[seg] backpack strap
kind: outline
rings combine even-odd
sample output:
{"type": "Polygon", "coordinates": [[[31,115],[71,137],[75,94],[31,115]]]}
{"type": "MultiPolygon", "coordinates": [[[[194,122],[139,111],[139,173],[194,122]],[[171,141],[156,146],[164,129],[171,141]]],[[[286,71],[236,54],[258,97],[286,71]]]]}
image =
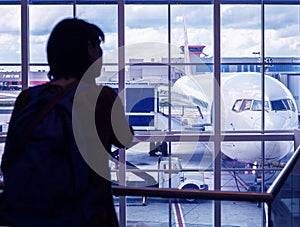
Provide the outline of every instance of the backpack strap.
{"type": "MultiPolygon", "coordinates": [[[[64,89],[54,95],[52,99],[50,99],[48,103],[39,111],[37,115],[34,119],[26,128],[23,133],[23,135],[21,139],[14,148],[12,154],[13,154],[12,158],[11,158],[4,163],[2,162],[3,166],[0,168],[5,169],[15,160],[22,149],[26,144],[30,135],[31,135],[34,130],[48,113],[52,110],[55,105],[69,93],[72,89],[78,85],[79,81],[75,80],[62,88],[64,89]]],[[[48,85],[46,88],[49,87],[48,85]]]]}

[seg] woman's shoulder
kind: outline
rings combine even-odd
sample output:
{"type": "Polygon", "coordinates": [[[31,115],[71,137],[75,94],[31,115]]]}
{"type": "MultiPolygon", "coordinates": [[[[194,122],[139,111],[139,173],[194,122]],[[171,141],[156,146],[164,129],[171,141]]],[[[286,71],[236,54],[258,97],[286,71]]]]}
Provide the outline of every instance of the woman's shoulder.
{"type": "Polygon", "coordinates": [[[116,90],[113,88],[107,85],[98,85],[103,88],[100,88],[104,91],[102,92],[115,93],[116,95],[116,90]]]}
{"type": "Polygon", "coordinates": [[[100,91],[100,96],[106,96],[106,97],[108,96],[112,98],[113,99],[115,99],[118,95],[115,89],[109,86],[105,85],[100,85],[101,93],[100,91]]]}
{"type": "Polygon", "coordinates": [[[29,87],[21,91],[17,98],[17,100],[25,100],[23,99],[27,100],[31,95],[40,91],[45,88],[45,87],[47,83],[38,85],[30,87],[29,87]]]}

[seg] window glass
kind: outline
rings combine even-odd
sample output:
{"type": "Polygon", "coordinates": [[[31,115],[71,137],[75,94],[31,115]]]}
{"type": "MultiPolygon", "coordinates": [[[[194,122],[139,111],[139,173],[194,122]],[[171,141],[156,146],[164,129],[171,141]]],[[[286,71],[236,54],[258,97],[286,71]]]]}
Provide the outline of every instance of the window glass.
{"type": "Polygon", "coordinates": [[[72,16],[72,6],[68,5],[29,5],[29,25],[30,33],[29,38],[30,42],[29,47],[29,54],[30,66],[28,76],[29,74],[29,86],[33,86],[41,84],[49,81],[47,74],[49,70],[46,51],[47,45],[47,41],[52,30],[57,23],[64,18],[72,16]]]}
{"type": "Polygon", "coordinates": [[[112,87],[117,87],[115,86],[118,81],[118,44],[117,21],[118,23],[117,14],[117,5],[99,5],[77,5],[77,16],[91,23],[95,24],[100,27],[103,31],[105,35],[105,42],[101,43],[101,47],[103,51],[103,65],[100,77],[96,79],[97,83],[113,83],[112,87]]]}
{"type": "MultiPolygon", "coordinates": [[[[260,100],[262,96],[261,83],[261,77],[258,73],[253,76],[248,72],[260,72],[261,68],[259,64],[260,60],[261,42],[261,6],[254,4],[221,4],[220,12],[221,16],[220,25],[220,38],[221,72],[221,115],[221,125],[224,130],[230,132],[238,130],[258,130],[261,128],[255,125],[257,121],[261,116],[261,112],[257,111],[251,111],[252,105],[252,100],[260,100]],[[236,100],[243,100],[238,113],[236,109],[232,109],[236,100]],[[251,116],[255,113],[255,117],[248,119],[245,113],[241,114],[242,111],[247,111],[251,116]],[[238,74],[233,75],[234,72],[238,74]]],[[[258,107],[256,102],[254,108],[260,108],[258,107]]]]}
{"type": "Polygon", "coordinates": [[[173,50],[171,54],[173,58],[180,58],[184,61],[184,46],[186,41],[191,56],[190,62],[182,62],[187,64],[192,62],[196,59],[198,64],[201,60],[204,62],[208,62],[212,60],[211,58],[213,55],[213,5],[171,5],[171,45],[178,48],[173,50]],[[206,57],[208,59],[203,59],[206,57]]]}
{"type": "Polygon", "coordinates": [[[287,99],[285,100],[287,101],[290,111],[291,109],[294,113],[296,110],[296,109],[292,101],[293,100],[287,99]]]}
{"type": "Polygon", "coordinates": [[[161,63],[163,58],[168,57],[168,48],[167,15],[167,5],[125,5],[125,56],[126,62],[132,63],[151,62],[157,62],[161,63]]]}
{"type": "Polygon", "coordinates": [[[252,100],[243,100],[242,107],[241,105],[241,110],[244,110],[242,111],[246,110],[250,110],[252,102],[252,100]]]}
{"type": "Polygon", "coordinates": [[[290,110],[294,112],[295,111],[295,107],[292,101],[293,100],[287,99],[282,99],[280,100],[275,100],[271,101],[272,110],[290,110]]]}
{"type": "Polygon", "coordinates": [[[276,111],[281,110],[286,110],[287,108],[284,103],[283,100],[274,100],[272,101],[271,99],[271,104],[272,110],[276,111]]]}
{"type": "Polygon", "coordinates": [[[170,61],[171,65],[171,126],[173,130],[194,131],[212,131],[212,114],[213,92],[213,76],[212,63],[213,59],[212,54],[213,47],[212,12],[212,5],[171,5],[171,29],[170,34],[171,46],[170,51],[171,57],[170,61]],[[201,12],[201,16],[199,18],[199,12],[201,12]]]}
{"type": "MultiPolygon", "coordinates": [[[[20,5],[0,5],[0,50],[0,94],[0,134],[5,134],[7,131],[10,118],[11,114],[16,98],[20,91],[21,87],[21,19],[21,9],[20,5]]],[[[1,161],[2,152],[4,143],[0,143],[0,159],[1,161]]],[[[0,172],[0,182],[1,180],[1,170],[0,172]]]]}
{"type": "Polygon", "coordinates": [[[129,121],[136,130],[167,130],[168,127],[167,118],[158,112],[162,111],[158,100],[164,99],[167,92],[168,82],[168,68],[166,64],[168,56],[168,40],[167,5],[125,5],[125,47],[123,47],[125,52],[125,80],[126,110],[129,121]]]}
{"type": "Polygon", "coordinates": [[[29,16],[30,38],[30,46],[29,44],[30,50],[29,49],[30,57],[30,63],[47,63],[46,48],[48,38],[50,33],[54,27],[58,22],[64,18],[68,17],[72,17],[72,5],[29,5],[29,16]]]}
{"type": "Polygon", "coordinates": [[[253,100],[252,106],[251,110],[256,111],[261,111],[262,109],[262,102],[258,100],[253,100]]]}
{"type": "Polygon", "coordinates": [[[260,5],[238,5],[240,4],[232,5],[221,5],[221,54],[222,58],[227,57],[255,57],[255,52],[259,52],[261,49],[261,26],[260,5]]]}
{"type": "Polygon", "coordinates": [[[242,104],[242,100],[236,100],[236,101],[232,109],[233,111],[238,112],[240,111],[240,108],[242,104]]]}
{"type": "MultiPolygon", "coordinates": [[[[265,49],[266,51],[265,56],[270,58],[279,57],[300,57],[299,47],[300,43],[299,16],[300,17],[300,5],[280,5],[266,5],[265,8],[265,49]]],[[[270,68],[275,67],[270,64],[269,66],[270,68]]],[[[276,62],[273,58],[273,63],[276,62]]]]}
{"type": "Polygon", "coordinates": [[[107,78],[108,81],[111,77],[111,80],[115,79],[114,72],[111,71],[117,71],[117,66],[109,66],[105,64],[114,64],[118,63],[118,54],[117,50],[118,46],[117,25],[117,5],[77,5],[77,16],[87,21],[95,24],[101,28],[105,34],[105,42],[100,44],[103,51],[103,61],[104,65],[103,70],[103,76],[107,78]]]}
{"type": "MultiPolygon", "coordinates": [[[[0,37],[0,49],[1,47],[0,56],[0,64],[7,63],[14,63],[21,64],[21,10],[20,5],[0,5],[1,16],[0,19],[0,30],[1,28],[0,37]]],[[[3,66],[0,66],[0,72],[8,70],[14,70],[14,67],[7,68],[3,66]]]]}
{"type": "Polygon", "coordinates": [[[268,100],[267,102],[266,100],[264,106],[265,110],[269,110],[270,108],[268,100]]]}

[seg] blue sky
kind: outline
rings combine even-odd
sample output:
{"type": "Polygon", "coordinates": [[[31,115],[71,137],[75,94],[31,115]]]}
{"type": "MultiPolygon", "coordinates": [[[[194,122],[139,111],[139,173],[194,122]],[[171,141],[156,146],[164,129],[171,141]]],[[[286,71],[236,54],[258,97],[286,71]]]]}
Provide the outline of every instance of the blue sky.
{"type": "MultiPolygon", "coordinates": [[[[260,51],[261,36],[260,5],[221,5],[221,57],[253,57],[252,52],[260,51]]],[[[167,15],[167,5],[125,5],[125,39],[126,47],[137,47],[138,55],[128,56],[146,58],[151,54],[157,60],[168,55],[166,50],[156,49],[149,52],[153,42],[166,45],[168,40],[167,15]],[[145,51],[141,47],[140,43],[144,43],[145,51]]],[[[300,57],[300,6],[290,5],[285,6],[279,5],[265,5],[265,44],[266,56],[279,57],[300,57]]],[[[184,37],[182,16],[185,16],[188,33],[189,44],[206,44],[205,53],[213,56],[213,5],[194,5],[190,6],[174,5],[171,9],[171,42],[175,49],[183,44],[184,37]]],[[[56,23],[63,18],[72,16],[72,5],[58,6],[33,5],[29,6],[30,19],[30,56],[31,62],[46,63],[45,48],[49,33],[56,23]]],[[[0,63],[7,63],[20,62],[20,23],[21,19],[19,6],[6,6],[0,5],[0,49],[0,63]]],[[[113,5],[102,5],[98,6],[86,5],[79,5],[77,9],[78,17],[85,19],[96,24],[102,28],[106,34],[106,41],[103,47],[106,54],[116,53],[117,45],[117,7],[113,5]]]]}

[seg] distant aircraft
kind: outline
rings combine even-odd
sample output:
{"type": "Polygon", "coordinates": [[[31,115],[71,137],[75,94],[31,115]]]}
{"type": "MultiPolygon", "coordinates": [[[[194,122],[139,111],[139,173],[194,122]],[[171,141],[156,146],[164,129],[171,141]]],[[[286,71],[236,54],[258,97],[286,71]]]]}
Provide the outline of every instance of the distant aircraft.
{"type": "MultiPolygon", "coordinates": [[[[261,81],[263,77],[261,73],[242,72],[240,73],[221,73],[221,130],[230,132],[262,130],[262,105],[264,105],[265,115],[264,130],[293,130],[298,128],[298,113],[296,103],[291,93],[286,86],[276,79],[268,75],[264,75],[265,81],[265,89],[264,104],[262,104],[262,96],[261,81]]],[[[172,88],[172,106],[175,113],[181,116],[181,123],[187,128],[205,130],[206,126],[213,125],[213,75],[209,73],[194,75],[190,73],[191,69],[185,68],[186,75],[177,80],[172,88]]],[[[230,142],[226,141],[221,143],[221,151],[227,156],[232,159],[248,163],[261,162],[261,153],[262,147],[261,142],[230,142]]],[[[285,156],[293,149],[293,141],[265,141],[265,160],[270,162],[279,160],[285,156]]],[[[184,23],[185,40],[184,46],[185,62],[190,63],[189,59],[187,36],[187,31],[184,23]]]]}

